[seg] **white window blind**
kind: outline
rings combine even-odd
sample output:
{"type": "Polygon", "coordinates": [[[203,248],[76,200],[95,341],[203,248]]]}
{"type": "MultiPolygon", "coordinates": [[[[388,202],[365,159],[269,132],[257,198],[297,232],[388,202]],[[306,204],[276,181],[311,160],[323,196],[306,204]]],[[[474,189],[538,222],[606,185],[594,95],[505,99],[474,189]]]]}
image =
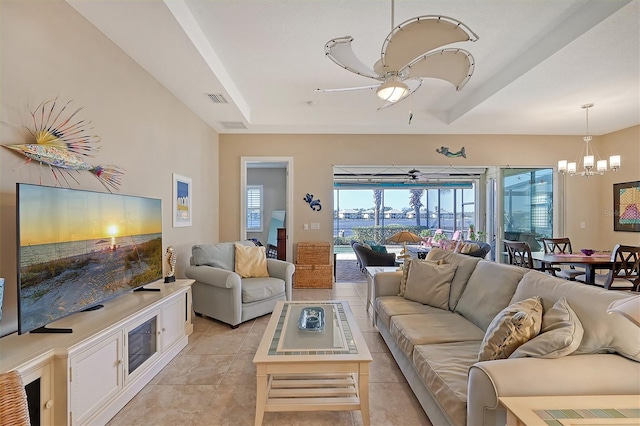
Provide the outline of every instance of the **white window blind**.
{"type": "Polygon", "coordinates": [[[248,185],[246,195],[246,204],[247,208],[246,227],[248,231],[261,232],[262,230],[262,220],[263,198],[263,185],[248,185]]]}

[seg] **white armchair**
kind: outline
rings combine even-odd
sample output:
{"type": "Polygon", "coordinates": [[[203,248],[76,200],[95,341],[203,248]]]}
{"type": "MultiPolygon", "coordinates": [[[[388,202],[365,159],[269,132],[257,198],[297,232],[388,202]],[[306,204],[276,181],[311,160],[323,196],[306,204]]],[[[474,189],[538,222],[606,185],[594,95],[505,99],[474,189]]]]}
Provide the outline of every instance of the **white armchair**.
{"type": "MultiPolygon", "coordinates": [[[[266,314],[272,312],[277,302],[281,300],[292,300],[292,277],[296,267],[291,263],[274,259],[266,259],[269,277],[251,278],[243,278],[235,272],[235,265],[234,242],[223,243],[197,245],[192,248],[191,265],[186,268],[185,275],[195,281],[192,287],[193,297],[193,307],[196,315],[203,315],[226,323],[235,328],[241,323],[266,314]]],[[[252,245],[248,240],[241,244],[252,245]]]]}

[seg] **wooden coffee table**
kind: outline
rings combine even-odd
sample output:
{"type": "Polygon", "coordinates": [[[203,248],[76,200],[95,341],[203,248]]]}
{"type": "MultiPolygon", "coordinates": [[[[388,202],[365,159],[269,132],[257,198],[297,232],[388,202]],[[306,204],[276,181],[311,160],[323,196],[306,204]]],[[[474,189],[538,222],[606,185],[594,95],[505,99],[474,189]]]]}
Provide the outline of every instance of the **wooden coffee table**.
{"type": "Polygon", "coordinates": [[[361,411],[364,425],[370,425],[369,400],[369,368],[372,358],[346,301],[280,301],[276,306],[253,360],[257,371],[257,390],[255,424],[261,426],[265,412],[290,411],[361,411]],[[324,310],[326,321],[323,331],[301,330],[298,325],[300,314],[304,308],[320,307],[324,310]]]}

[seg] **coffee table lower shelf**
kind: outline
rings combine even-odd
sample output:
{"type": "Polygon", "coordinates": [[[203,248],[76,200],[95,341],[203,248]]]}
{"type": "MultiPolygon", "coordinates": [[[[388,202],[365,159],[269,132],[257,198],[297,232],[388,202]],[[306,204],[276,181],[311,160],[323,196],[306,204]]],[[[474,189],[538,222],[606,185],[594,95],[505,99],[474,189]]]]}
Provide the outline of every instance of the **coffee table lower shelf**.
{"type": "Polygon", "coordinates": [[[324,406],[332,411],[339,410],[360,410],[360,401],[357,386],[357,379],[351,374],[317,374],[315,375],[275,375],[270,378],[267,393],[267,400],[265,406],[265,411],[312,411],[321,410],[324,406]]]}

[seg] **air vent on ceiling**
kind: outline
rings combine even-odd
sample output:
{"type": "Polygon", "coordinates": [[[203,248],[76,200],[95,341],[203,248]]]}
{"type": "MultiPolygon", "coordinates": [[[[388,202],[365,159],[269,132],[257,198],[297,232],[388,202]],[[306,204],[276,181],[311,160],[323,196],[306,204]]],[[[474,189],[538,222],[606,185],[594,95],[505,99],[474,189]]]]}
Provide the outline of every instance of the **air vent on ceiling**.
{"type": "Polygon", "coordinates": [[[229,130],[238,129],[247,129],[247,128],[243,122],[233,121],[222,121],[224,122],[220,122],[220,123],[224,128],[229,130]]]}
{"type": "Polygon", "coordinates": [[[215,94],[209,93],[205,95],[214,103],[219,104],[227,104],[228,102],[224,96],[223,94],[215,94]]]}

